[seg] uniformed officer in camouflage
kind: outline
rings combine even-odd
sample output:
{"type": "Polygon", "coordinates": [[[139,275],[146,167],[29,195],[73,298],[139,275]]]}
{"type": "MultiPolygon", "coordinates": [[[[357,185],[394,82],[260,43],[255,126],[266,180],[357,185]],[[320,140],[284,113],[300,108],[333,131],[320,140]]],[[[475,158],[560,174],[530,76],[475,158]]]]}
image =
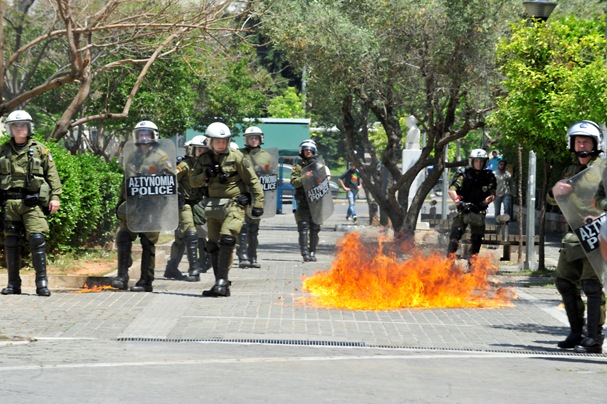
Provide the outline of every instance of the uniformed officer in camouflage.
{"type": "Polygon", "coordinates": [[[457,215],[453,218],[447,254],[451,255],[456,253],[459,245],[459,241],[463,235],[468,225],[470,225],[471,235],[471,246],[469,252],[471,256],[479,253],[485,231],[485,219],[487,206],[495,199],[496,187],[496,178],[491,170],[486,169],[488,158],[486,151],[482,149],[476,149],[471,151],[469,158],[469,166],[462,172],[458,172],[454,178],[450,187],[448,193],[457,206],[457,215]]]}
{"type": "Polygon", "coordinates": [[[302,257],[304,262],[312,262],[317,261],[316,254],[316,250],[319,240],[319,233],[321,229],[321,225],[314,222],[311,213],[308,200],[305,193],[304,184],[304,175],[313,175],[312,171],[304,171],[304,168],[311,164],[316,163],[316,156],[317,148],[315,142],[311,140],[304,140],[299,147],[299,155],[301,159],[298,163],[293,166],[290,183],[295,189],[295,197],[296,206],[295,215],[299,236],[298,240],[302,257]]]}
{"type": "MultiPolygon", "coordinates": [[[[566,339],[557,343],[560,348],[568,349],[573,348],[576,352],[585,353],[601,353],[604,338],[602,328],[605,322],[605,296],[601,282],[584,252],[577,236],[570,228],[562,239],[563,245],[560,251],[556,271],[556,278],[555,285],[561,295],[570,326],[570,332],[566,339]],[[587,334],[584,334],[584,313],[586,309],[587,334]],[[581,288],[587,299],[586,307],[581,297],[581,288]]],[[[601,140],[601,133],[597,124],[590,121],[582,121],[576,123],[569,128],[567,134],[568,150],[574,154],[574,162],[564,169],[561,179],[567,179],[595,164],[601,164],[599,159],[601,140]]],[[[555,196],[560,196],[572,192],[571,186],[565,181],[560,180],[551,190],[547,198],[548,203],[556,205],[555,196]]],[[[595,200],[599,207],[607,208],[604,192],[600,178],[597,178],[598,190],[595,200]]]]}
{"type": "Polygon", "coordinates": [[[216,282],[212,288],[203,292],[203,296],[218,297],[225,297],[230,296],[230,283],[228,279],[228,273],[232,263],[234,250],[237,238],[243,224],[247,206],[253,201],[253,205],[251,213],[254,218],[263,216],[264,197],[263,191],[253,168],[240,151],[229,148],[231,133],[229,129],[224,123],[214,122],[206,130],[210,152],[201,155],[194,173],[191,178],[193,186],[202,186],[206,191],[204,202],[209,235],[207,249],[211,255],[216,282]],[[249,192],[253,194],[252,200],[249,192]]]}
{"type": "Polygon", "coordinates": [[[46,252],[46,235],[50,230],[44,213],[54,214],[60,207],[61,182],[52,156],[48,148],[32,138],[34,125],[31,117],[26,111],[18,110],[10,113],[6,121],[7,131],[11,139],[0,147],[0,196],[4,211],[4,221],[5,251],[8,274],[8,286],[1,291],[2,295],[21,294],[21,279],[19,274],[21,265],[21,244],[23,236],[27,240],[32,256],[32,261],[36,274],[35,282],[37,296],[51,296],[48,286],[46,252]]]}
{"type": "MultiPolygon", "coordinates": [[[[192,187],[189,177],[194,167],[199,156],[208,150],[205,136],[200,135],[194,137],[190,142],[186,143],[186,155],[177,166],[177,176],[179,187],[179,226],[175,231],[175,239],[171,246],[170,255],[165,271],[164,277],[168,279],[184,280],[189,281],[200,281],[199,274],[203,271],[198,256],[198,249],[199,245],[198,234],[194,221],[193,206],[202,199],[202,188],[192,187]],[[184,276],[178,268],[185,249],[189,265],[188,276],[184,276]]],[[[207,267],[204,272],[209,269],[207,267]]]]}
{"type": "MultiPolygon", "coordinates": [[[[116,238],[118,257],[118,265],[117,276],[112,281],[112,286],[121,290],[127,290],[129,278],[128,270],[132,263],[131,250],[133,241],[139,236],[142,248],[141,265],[141,277],[130,290],[136,292],[153,292],[153,287],[155,264],[155,245],[159,238],[159,232],[144,232],[136,233],[128,229],[128,221],[134,219],[127,217],[126,187],[123,181],[117,209],[117,215],[120,220],[120,226],[116,238]]],[[[175,173],[175,169],[166,153],[158,148],[158,128],[152,121],[140,121],[133,131],[133,138],[138,150],[129,156],[125,166],[125,178],[143,174],[143,175],[158,174],[165,172],[175,173]]],[[[144,205],[135,210],[144,217],[146,209],[144,205]]]]}
{"type": "MultiPolygon", "coordinates": [[[[258,237],[259,229],[261,218],[255,218],[251,217],[247,214],[243,225],[239,235],[239,244],[237,252],[240,268],[260,268],[261,266],[257,259],[258,237]]],[[[246,129],[244,135],[244,148],[242,152],[254,168],[255,172],[258,174],[264,170],[256,165],[271,167],[273,160],[273,156],[269,153],[261,148],[263,141],[263,132],[259,127],[251,126],[246,129]],[[255,154],[255,159],[252,158],[252,150],[255,154]]]]}

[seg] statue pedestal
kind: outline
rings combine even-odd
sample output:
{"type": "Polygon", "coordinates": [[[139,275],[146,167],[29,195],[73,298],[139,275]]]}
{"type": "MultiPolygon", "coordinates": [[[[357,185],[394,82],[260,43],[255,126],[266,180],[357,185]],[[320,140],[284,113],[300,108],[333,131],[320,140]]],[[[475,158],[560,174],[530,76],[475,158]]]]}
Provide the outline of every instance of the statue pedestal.
{"type": "MultiPolygon", "coordinates": [[[[421,150],[404,149],[402,152],[402,172],[403,174],[411,168],[419,159],[421,155],[421,150]]],[[[413,198],[417,192],[425,178],[425,173],[426,172],[422,171],[418,173],[409,190],[408,199],[408,205],[410,208],[413,198]]],[[[421,209],[418,218],[418,224],[421,220],[421,209]]]]}

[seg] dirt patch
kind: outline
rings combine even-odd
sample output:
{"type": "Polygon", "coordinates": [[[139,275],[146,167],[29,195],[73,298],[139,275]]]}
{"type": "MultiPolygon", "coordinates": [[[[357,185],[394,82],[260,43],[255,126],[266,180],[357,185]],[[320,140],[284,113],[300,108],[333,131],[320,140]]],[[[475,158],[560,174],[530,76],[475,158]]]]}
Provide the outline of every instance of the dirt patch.
{"type": "Polygon", "coordinates": [[[49,265],[47,268],[47,272],[52,275],[61,275],[84,276],[103,276],[116,270],[117,265],[115,261],[110,261],[102,259],[98,259],[94,260],[79,260],[66,268],[57,266],[49,265]]]}

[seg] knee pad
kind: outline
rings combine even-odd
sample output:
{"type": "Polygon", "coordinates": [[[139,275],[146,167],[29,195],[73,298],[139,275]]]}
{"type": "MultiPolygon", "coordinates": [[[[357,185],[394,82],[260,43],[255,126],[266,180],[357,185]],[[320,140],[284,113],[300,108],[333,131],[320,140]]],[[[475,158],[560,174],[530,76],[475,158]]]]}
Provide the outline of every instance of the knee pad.
{"type": "Polygon", "coordinates": [[[576,294],[580,293],[579,292],[575,284],[563,278],[559,278],[557,277],[555,281],[555,285],[557,289],[561,295],[576,294]]]}
{"type": "Polygon", "coordinates": [[[8,234],[16,234],[14,235],[22,234],[24,230],[24,227],[22,222],[14,221],[9,221],[5,220],[4,223],[4,232],[8,234]]]}
{"type": "Polygon", "coordinates": [[[582,280],[582,289],[587,297],[600,297],[602,293],[602,286],[598,280],[592,279],[585,279],[587,280],[582,280]]]}
{"type": "Polygon", "coordinates": [[[258,234],[259,230],[259,225],[257,224],[250,223],[249,225],[248,223],[249,233],[253,235],[258,234]]]}
{"type": "Polygon", "coordinates": [[[321,226],[320,225],[313,222],[310,225],[310,230],[313,232],[317,233],[321,230],[321,226]]]}
{"type": "Polygon", "coordinates": [[[460,227],[456,227],[451,230],[450,237],[452,239],[457,239],[457,240],[461,239],[461,238],[464,233],[464,229],[460,227]]]}
{"type": "Polygon", "coordinates": [[[302,231],[307,230],[305,231],[309,230],[310,226],[310,224],[306,221],[299,221],[301,222],[297,222],[298,231],[302,231]]]}
{"type": "Polygon", "coordinates": [[[184,235],[184,240],[187,241],[191,242],[196,240],[198,239],[198,235],[197,232],[193,231],[186,231],[184,235]]]}
{"type": "Polygon", "coordinates": [[[45,244],[45,237],[43,234],[39,233],[35,233],[30,235],[29,240],[29,244],[32,249],[37,248],[43,247],[45,244]]]}
{"type": "Polygon", "coordinates": [[[21,237],[12,235],[10,236],[6,236],[5,239],[4,243],[5,247],[9,248],[13,248],[20,247],[21,245],[21,237]]]}
{"type": "Polygon", "coordinates": [[[236,245],[236,239],[234,236],[230,235],[222,235],[220,236],[219,245],[222,246],[228,246],[230,247],[236,245]]]}

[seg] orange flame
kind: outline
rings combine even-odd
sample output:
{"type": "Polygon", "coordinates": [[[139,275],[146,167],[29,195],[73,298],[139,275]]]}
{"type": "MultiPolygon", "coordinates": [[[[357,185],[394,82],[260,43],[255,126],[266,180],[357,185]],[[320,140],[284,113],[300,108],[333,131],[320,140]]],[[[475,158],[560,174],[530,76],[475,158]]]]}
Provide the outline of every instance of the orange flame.
{"type": "Polygon", "coordinates": [[[109,285],[93,285],[91,288],[88,284],[84,284],[82,289],[73,292],[76,293],[92,293],[101,292],[105,290],[119,290],[109,285]]]}
{"type": "Polygon", "coordinates": [[[437,252],[425,255],[405,245],[395,248],[387,243],[387,237],[379,236],[379,242],[363,243],[359,233],[351,232],[338,242],[338,253],[329,271],[321,271],[303,280],[303,289],[313,295],[303,300],[318,306],[355,310],[389,310],[403,308],[482,308],[512,307],[510,300],[515,295],[507,289],[492,286],[487,277],[496,273],[497,269],[488,257],[473,257],[468,272],[458,266],[452,257],[447,258],[437,252]],[[411,257],[404,260],[397,260],[399,249],[411,257]]]}

